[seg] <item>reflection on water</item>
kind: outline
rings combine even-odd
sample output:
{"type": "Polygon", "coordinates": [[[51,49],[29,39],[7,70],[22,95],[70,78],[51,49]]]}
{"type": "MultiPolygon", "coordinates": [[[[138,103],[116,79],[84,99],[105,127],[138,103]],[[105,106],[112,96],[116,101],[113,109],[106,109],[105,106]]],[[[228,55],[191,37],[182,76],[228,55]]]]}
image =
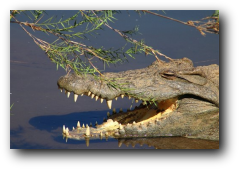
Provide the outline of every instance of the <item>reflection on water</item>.
{"type": "MultiPolygon", "coordinates": [[[[139,146],[143,148],[149,148],[151,147],[155,149],[219,149],[219,141],[215,141],[198,139],[193,139],[181,137],[156,137],[154,138],[137,138],[117,139],[112,139],[111,137],[110,141],[113,141],[118,140],[118,147],[120,147],[124,144],[127,148],[130,145],[134,148],[139,146]]],[[[99,139],[93,140],[88,139],[90,138],[85,138],[85,143],[88,148],[90,146],[90,142],[94,143],[96,142],[100,143],[99,139]]],[[[70,145],[72,142],[76,144],[84,144],[84,141],[74,140],[75,141],[70,141],[70,145]]],[[[64,138],[62,139],[65,139],[67,143],[70,139],[64,138]]],[[[108,141],[108,139],[105,140],[108,141]]]]}
{"type": "Polygon", "coordinates": [[[219,141],[213,141],[197,139],[192,139],[181,137],[159,137],[155,138],[144,138],[124,139],[119,139],[118,142],[119,146],[123,144],[128,145],[132,145],[133,148],[137,144],[141,145],[139,146],[148,145],[149,147],[153,147],[156,149],[219,149],[219,141]]]}

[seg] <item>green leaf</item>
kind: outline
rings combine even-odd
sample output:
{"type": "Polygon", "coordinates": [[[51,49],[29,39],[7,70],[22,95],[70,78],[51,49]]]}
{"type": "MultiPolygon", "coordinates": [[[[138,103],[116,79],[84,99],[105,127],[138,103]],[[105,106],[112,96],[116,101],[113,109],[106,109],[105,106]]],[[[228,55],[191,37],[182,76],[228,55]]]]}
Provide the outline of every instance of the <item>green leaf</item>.
{"type": "Polygon", "coordinates": [[[219,16],[219,10],[215,10],[214,14],[211,16],[219,16]]]}
{"type": "Polygon", "coordinates": [[[14,104],[14,103],[10,106],[10,110],[11,110],[14,104]]]}

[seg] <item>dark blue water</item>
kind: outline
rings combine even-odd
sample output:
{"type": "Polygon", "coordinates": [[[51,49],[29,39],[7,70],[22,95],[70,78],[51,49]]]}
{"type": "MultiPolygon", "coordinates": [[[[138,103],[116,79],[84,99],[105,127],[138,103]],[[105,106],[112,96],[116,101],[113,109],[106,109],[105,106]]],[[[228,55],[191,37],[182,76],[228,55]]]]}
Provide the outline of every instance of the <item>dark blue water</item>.
{"type": "MultiPolygon", "coordinates": [[[[55,64],[51,63],[45,54],[17,24],[10,24],[10,52],[11,56],[10,69],[10,87],[11,97],[10,104],[15,104],[11,110],[10,127],[10,148],[15,149],[120,149],[154,149],[157,145],[152,146],[146,145],[147,141],[143,139],[144,143],[141,147],[138,139],[133,142],[125,139],[120,148],[116,139],[102,140],[90,140],[90,144],[87,148],[85,141],[67,140],[63,139],[61,133],[63,124],[70,128],[75,125],[78,120],[86,124],[98,122],[101,123],[108,110],[105,102],[102,104],[91,99],[85,96],[79,97],[77,102],[75,103],[72,95],[68,98],[58,90],[56,83],[59,77],[65,74],[64,70],[60,69],[57,72],[55,64]]],[[[168,56],[175,59],[185,57],[192,59],[195,66],[214,64],[219,64],[219,35],[209,34],[202,36],[199,31],[194,28],[148,14],[140,16],[132,11],[128,13],[123,11],[115,17],[119,19],[114,23],[108,23],[113,27],[120,30],[126,30],[131,29],[138,25],[140,34],[132,37],[137,40],[144,39],[147,45],[159,50],[168,56]]],[[[97,47],[105,46],[106,49],[112,47],[115,49],[125,44],[124,40],[114,32],[105,28],[105,31],[99,31],[100,35],[83,43],[97,47]]],[[[180,148],[173,144],[181,145],[182,148],[210,148],[215,147],[214,142],[210,142],[194,141],[186,139],[182,141],[181,138],[158,138],[157,141],[148,139],[148,141],[160,143],[165,146],[158,148],[180,148]],[[188,147],[181,143],[186,141],[190,143],[188,147]]],[[[135,59],[129,58],[125,64],[107,67],[105,71],[112,71],[116,72],[126,70],[146,67],[156,60],[153,56],[138,55],[135,59]]],[[[213,11],[165,11],[167,16],[175,18],[183,21],[196,20],[212,15],[213,11]]],[[[130,107],[131,103],[128,99],[120,99],[113,101],[113,107],[126,109],[130,107]]],[[[52,41],[53,37],[40,33],[36,33],[41,39],[52,41]]],[[[61,16],[62,12],[52,11],[48,11],[49,15],[55,13],[61,16]]],[[[67,15],[71,15],[73,11],[64,11],[67,15]]],[[[100,64],[98,68],[103,69],[100,64]]]]}

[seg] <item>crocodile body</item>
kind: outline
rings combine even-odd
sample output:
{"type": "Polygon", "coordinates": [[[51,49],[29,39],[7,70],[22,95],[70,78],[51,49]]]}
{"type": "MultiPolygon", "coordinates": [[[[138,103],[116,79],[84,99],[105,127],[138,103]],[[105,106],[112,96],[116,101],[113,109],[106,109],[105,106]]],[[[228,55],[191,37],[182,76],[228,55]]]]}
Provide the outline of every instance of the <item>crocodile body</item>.
{"type": "Polygon", "coordinates": [[[98,78],[91,75],[78,75],[74,73],[63,76],[57,82],[59,88],[64,90],[68,95],[73,91],[75,102],[79,95],[86,95],[101,101],[105,100],[110,110],[112,106],[112,100],[121,97],[127,97],[135,99],[135,102],[142,101],[140,106],[126,112],[121,111],[117,114],[114,109],[113,114],[109,116],[107,121],[102,124],[95,127],[83,126],[77,125],[75,129],[71,131],[63,125],[63,135],[68,138],[79,139],[101,137],[130,138],[168,136],[182,136],[192,138],[198,138],[212,140],[219,140],[219,65],[214,65],[194,67],[192,61],[186,58],[172,60],[168,62],[159,60],[155,61],[149,66],[143,69],[131,70],[115,73],[105,73],[98,78]]]}

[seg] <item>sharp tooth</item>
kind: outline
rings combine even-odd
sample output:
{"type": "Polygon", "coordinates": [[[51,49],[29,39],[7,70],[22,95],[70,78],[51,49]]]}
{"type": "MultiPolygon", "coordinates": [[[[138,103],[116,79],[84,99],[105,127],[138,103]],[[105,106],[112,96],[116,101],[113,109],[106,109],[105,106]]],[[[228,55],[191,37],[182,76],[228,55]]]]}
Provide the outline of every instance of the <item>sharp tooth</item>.
{"type": "Polygon", "coordinates": [[[119,99],[117,98],[119,97],[115,97],[115,100],[119,99]]]}
{"type": "Polygon", "coordinates": [[[116,114],[116,110],[117,109],[113,108],[113,114],[116,114]]]}
{"type": "Polygon", "coordinates": [[[119,129],[123,129],[122,125],[120,123],[119,125],[119,129]]]}
{"type": "Polygon", "coordinates": [[[85,95],[83,94],[82,92],[81,96],[85,95]]]}
{"type": "Polygon", "coordinates": [[[112,100],[107,100],[107,105],[110,110],[112,105],[112,100]]]}
{"type": "Polygon", "coordinates": [[[77,128],[80,128],[80,122],[78,120],[77,124],[77,128]]]}
{"type": "Polygon", "coordinates": [[[65,125],[63,125],[63,132],[65,135],[66,132],[65,125]]]}
{"type": "Polygon", "coordinates": [[[70,92],[67,92],[67,96],[69,99],[70,93],[70,92]]]}
{"type": "Polygon", "coordinates": [[[73,130],[75,130],[74,125],[72,129],[73,130]]]}
{"type": "Polygon", "coordinates": [[[109,135],[108,132],[105,132],[105,136],[107,137],[109,135]]]}
{"type": "Polygon", "coordinates": [[[101,98],[100,102],[101,100],[101,102],[102,104],[104,99],[102,98],[101,98]]]}
{"type": "Polygon", "coordinates": [[[82,128],[85,128],[85,125],[83,123],[82,128]]]}
{"type": "Polygon", "coordinates": [[[91,96],[91,99],[93,99],[95,95],[93,93],[91,96]]]}
{"type": "Polygon", "coordinates": [[[108,113],[107,111],[107,117],[111,116],[110,115],[109,111],[108,113]]]}
{"type": "Polygon", "coordinates": [[[74,100],[76,103],[78,96],[77,94],[74,94],[74,100]]]}
{"type": "Polygon", "coordinates": [[[86,146],[89,147],[89,138],[87,137],[85,137],[86,146]]]}
{"type": "Polygon", "coordinates": [[[122,93],[121,98],[124,98],[124,95],[122,93]]]}
{"type": "Polygon", "coordinates": [[[60,89],[61,92],[64,92],[62,91],[64,90],[60,89]]]}
{"type": "Polygon", "coordinates": [[[89,90],[88,95],[89,97],[91,93],[91,92],[89,90]]]}
{"type": "Polygon", "coordinates": [[[135,103],[138,103],[139,100],[138,101],[136,98],[135,103]]]}
{"type": "Polygon", "coordinates": [[[118,141],[118,147],[122,147],[121,146],[123,142],[122,141],[118,141]]]}
{"type": "Polygon", "coordinates": [[[85,135],[88,136],[90,135],[90,130],[89,125],[86,129],[86,131],[85,135]]]}
{"type": "Polygon", "coordinates": [[[69,130],[70,129],[66,128],[65,133],[67,135],[69,135],[69,130]]]}
{"type": "Polygon", "coordinates": [[[95,96],[95,101],[97,101],[99,97],[100,96],[95,96]]]}

